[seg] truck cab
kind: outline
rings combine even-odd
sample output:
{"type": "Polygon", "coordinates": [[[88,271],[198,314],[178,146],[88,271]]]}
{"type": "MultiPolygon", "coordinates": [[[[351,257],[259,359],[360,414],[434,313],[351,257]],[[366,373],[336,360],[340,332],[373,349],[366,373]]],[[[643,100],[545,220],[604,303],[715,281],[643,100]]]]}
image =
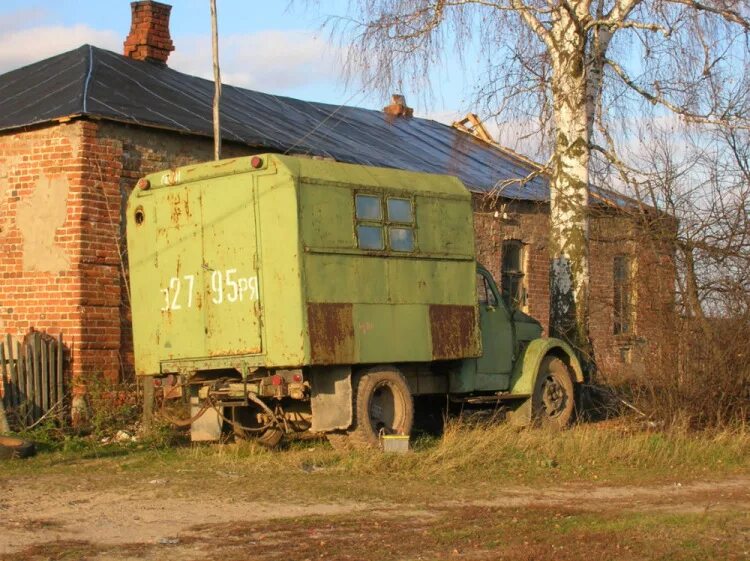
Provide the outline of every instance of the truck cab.
{"type": "Polygon", "coordinates": [[[177,377],[191,400],[193,440],[217,440],[227,430],[274,445],[285,433],[303,430],[326,434],[333,443],[377,447],[383,435],[411,433],[414,396],[439,395],[473,404],[506,405],[520,425],[536,421],[563,426],[572,416],[574,387],[583,377],[573,350],[557,339],[543,338],[540,324],[519,310],[507,307],[490,272],[476,263],[471,195],[458,178],[270,154],[264,154],[167,170],[141,178],[129,199],[126,212],[136,374],[148,378],[177,377]]]}

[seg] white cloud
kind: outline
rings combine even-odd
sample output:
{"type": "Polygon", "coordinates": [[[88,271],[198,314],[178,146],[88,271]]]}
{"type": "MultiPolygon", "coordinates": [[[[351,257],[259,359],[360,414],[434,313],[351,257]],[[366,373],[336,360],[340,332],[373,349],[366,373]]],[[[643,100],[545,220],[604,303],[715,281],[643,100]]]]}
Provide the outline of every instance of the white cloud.
{"type": "MultiPolygon", "coordinates": [[[[220,55],[222,79],[224,83],[263,91],[280,93],[289,89],[313,84],[334,83],[338,80],[341,61],[340,52],[327,41],[308,31],[291,31],[271,30],[254,33],[229,35],[220,38],[220,55]]],[[[176,49],[170,57],[169,65],[176,70],[212,79],[212,60],[210,36],[184,36],[174,38],[176,49]]]]}
{"type": "Polygon", "coordinates": [[[97,30],[85,25],[65,26],[55,26],[51,25],[31,27],[26,29],[7,31],[0,30],[0,74],[76,48],[87,43],[120,52],[124,38],[119,37],[113,30],[97,30]]]}
{"type": "MultiPolygon", "coordinates": [[[[337,86],[340,78],[341,52],[328,41],[309,31],[271,30],[253,33],[220,36],[221,71],[223,83],[280,94],[299,87],[315,85],[337,86]]],[[[70,26],[44,25],[40,21],[44,14],[19,11],[9,14],[12,21],[4,19],[0,27],[0,73],[24,66],[78,47],[87,43],[120,53],[125,37],[110,29],[96,29],[82,24],[70,26]],[[22,28],[23,23],[30,27],[22,28]]],[[[211,79],[213,74],[210,36],[181,36],[173,36],[176,49],[170,56],[169,66],[182,72],[211,79]]]]}

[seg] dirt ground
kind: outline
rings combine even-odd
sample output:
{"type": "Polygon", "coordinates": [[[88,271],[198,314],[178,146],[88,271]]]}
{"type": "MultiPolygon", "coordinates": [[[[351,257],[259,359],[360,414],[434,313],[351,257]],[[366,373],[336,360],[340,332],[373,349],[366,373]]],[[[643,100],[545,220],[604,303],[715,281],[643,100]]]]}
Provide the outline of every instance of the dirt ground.
{"type": "MultiPolygon", "coordinates": [[[[88,479],[84,468],[78,476],[48,472],[33,476],[0,477],[0,560],[162,560],[278,560],[503,559],[515,560],[620,559],[705,559],[750,560],[750,477],[734,475],[719,480],[639,486],[617,486],[576,483],[539,487],[512,486],[482,491],[480,496],[456,499],[436,485],[430,496],[415,497],[407,502],[389,502],[387,488],[378,500],[294,501],[280,492],[276,498],[265,493],[262,501],[248,499],[253,493],[235,493],[237,485],[247,488],[276,484],[283,490],[283,476],[275,482],[239,480],[228,475],[225,483],[202,488],[173,477],[155,478],[140,473],[117,475],[116,483],[105,488],[88,479]]],[[[89,477],[102,477],[95,470],[89,477]]]]}

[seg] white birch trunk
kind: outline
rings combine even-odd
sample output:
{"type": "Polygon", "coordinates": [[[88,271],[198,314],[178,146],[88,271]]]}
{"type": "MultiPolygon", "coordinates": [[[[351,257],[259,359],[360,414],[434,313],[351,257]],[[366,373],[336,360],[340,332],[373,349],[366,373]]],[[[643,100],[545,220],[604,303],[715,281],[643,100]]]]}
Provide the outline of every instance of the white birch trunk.
{"type": "Polygon", "coordinates": [[[555,141],[555,159],[550,188],[550,243],[551,263],[550,286],[550,334],[563,338],[579,350],[585,362],[593,363],[593,356],[588,334],[589,261],[588,251],[589,223],[588,207],[590,142],[595,106],[591,88],[597,77],[588,74],[585,39],[566,11],[562,9],[552,31],[556,49],[552,52],[554,113],[557,135],[555,141]]]}

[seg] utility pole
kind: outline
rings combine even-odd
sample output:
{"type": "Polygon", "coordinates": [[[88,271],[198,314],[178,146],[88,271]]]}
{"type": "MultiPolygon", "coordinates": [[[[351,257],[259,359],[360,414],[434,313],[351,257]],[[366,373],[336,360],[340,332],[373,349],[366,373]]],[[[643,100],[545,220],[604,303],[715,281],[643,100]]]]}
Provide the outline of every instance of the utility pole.
{"type": "Polygon", "coordinates": [[[221,137],[220,114],[221,81],[219,64],[218,33],[216,0],[210,0],[210,4],[212,32],[213,75],[214,74],[215,89],[213,103],[213,119],[214,141],[214,159],[218,161],[221,157],[221,137]]]}

